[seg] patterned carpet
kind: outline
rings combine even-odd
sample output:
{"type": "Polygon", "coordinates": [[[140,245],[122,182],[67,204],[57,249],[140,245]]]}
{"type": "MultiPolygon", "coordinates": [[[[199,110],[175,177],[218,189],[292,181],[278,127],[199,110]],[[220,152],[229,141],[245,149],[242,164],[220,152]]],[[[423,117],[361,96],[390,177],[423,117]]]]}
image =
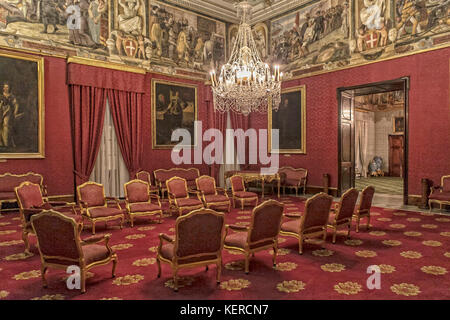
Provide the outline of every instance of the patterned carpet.
{"type": "MultiPolygon", "coordinates": [[[[359,233],[352,231],[352,239],[346,240],[344,233],[338,235],[336,244],[331,243],[331,233],[323,247],[318,242],[305,244],[303,255],[298,255],[298,243],[294,238],[280,237],[278,263],[277,268],[273,269],[269,250],[257,253],[250,263],[250,275],[243,273],[243,255],[224,250],[221,284],[216,286],[215,277],[216,268],[212,265],[207,273],[204,268],[184,269],[180,272],[180,289],[178,293],[174,292],[170,266],[163,264],[162,278],[157,278],[157,267],[155,260],[159,232],[174,235],[175,217],[166,216],[161,225],[149,223],[147,219],[138,220],[134,228],[127,227],[121,230],[113,224],[106,229],[99,223],[98,233],[110,233],[113,246],[119,257],[115,279],[110,278],[112,265],[102,266],[91,270],[88,275],[87,292],[82,294],[77,290],[67,290],[64,279],[66,275],[62,270],[50,269],[48,274],[49,288],[43,289],[40,274],[40,259],[35,244],[35,237],[31,237],[32,256],[24,256],[18,213],[7,213],[0,217],[0,299],[149,299],[153,300],[188,299],[210,300],[237,299],[268,299],[272,300],[313,299],[450,299],[450,217],[435,214],[400,211],[389,209],[373,208],[371,230],[367,231],[363,227],[359,233]],[[369,265],[378,265],[381,271],[381,288],[370,290],[366,285],[368,276],[367,269],[369,265]]],[[[251,211],[249,207],[243,211],[236,209],[226,215],[226,223],[249,225],[251,211]]],[[[304,207],[304,200],[293,197],[283,197],[287,212],[302,212],[304,207]]],[[[84,236],[90,236],[89,230],[84,230],[84,236]]]]}
{"type": "Polygon", "coordinates": [[[403,185],[404,183],[402,178],[398,177],[371,177],[367,178],[359,178],[355,179],[355,186],[359,191],[370,185],[374,186],[377,193],[389,194],[398,195],[403,195],[403,185]]]}

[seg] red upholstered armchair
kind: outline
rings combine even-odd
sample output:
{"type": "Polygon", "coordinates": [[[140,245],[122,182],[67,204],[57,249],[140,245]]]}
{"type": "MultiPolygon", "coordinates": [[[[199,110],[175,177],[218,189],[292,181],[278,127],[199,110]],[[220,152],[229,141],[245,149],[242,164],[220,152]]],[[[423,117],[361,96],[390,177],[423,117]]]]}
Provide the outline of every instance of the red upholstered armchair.
{"type": "Polygon", "coordinates": [[[30,219],[32,215],[42,212],[44,210],[54,209],[59,210],[72,217],[81,220],[80,216],[77,215],[73,204],[65,202],[51,202],[44,198],[41,192],[41,185],[28,182],[24,182],[20,184],[20,186],[15,188],[16,198],[19,206],[22,228],[22,238],[25,244],[25,252],[29,253],[29,244],[28,235],[34,233],[30,223],[30,219]]]}
{"type": "Polygon", "coordinates": [[[280,168],[278,172],[280,176],[280,186],[283,187],[283,194],[285,194],[286,188],[291,188],[295,189],[296,195],[297,197],[299,189],[303,189],[303,194],[305,194],[306,190],[307,175],[308,173],[306,169],[300,168],[295,169],[295,168],[289,166],[285,166],[280,168]]]}
{"type": "Polygon", "coordinates": [[[293,220],[282,223],[280,233],[281,235],[290,236],[297,238],[299,243],[299,254],[303,254],[303,244],[304,240],[313,238],[322,237],[324,242],[326,240],[327,232],[327,225],[333,198],[325,193],[319,193],[307,200],[305,206],[305,212],[301,215],[285,214],[286,217],[294,219],[293,220]]]}
{"type": "Polygon", "coordinates": [[[77,222],[73,219],[53,210],[49,211],[44,211],[31,217],[31,225],[37,237],[39,251],[41,259],[41,274],[45,289],[48,285],[45,275],[49,267],[67,270],[69,266],[75,265],[80,268],[81,292],[86,292],[85,283],[87,271],[93,267],[107,264],[113,262],[112,276],[114,276],[117,260],[117,256],[108,244],[110,235],[94,236],[81,241],[80,235],[83,228],[82,224],[77,222]],[[100,242],[104,242],[104,245],[99,245],[100,242]]]}
{"type": "Polygon", "coordinates": [[[354,217],[357,220],[356,225],[356,232],[359,232],[360,219],[364,217],[367,217],[367,224],[366,228],[369,229],[370,225],[370,212],[375,189],[373,186],[366,186],[368,187],[364,188],[361,194],[359,205],[357,207],[355,212],[354,217]]]}
{"type": "Polygon", "coordinates": [[[132,228],[134,225],[134,216],[148,216],[152,215],[159,214],[159,223],[161,223],[162,217],[162,210],[160,201],[159,196],[151,193],[150,187],[148,183],[142,180],[136,179],[124,184],[126,206],[128,215],[129,215],[131,226],[132,228]]]}
{"type": "Polygon", "coordinates": [[[209,176],[204,175],[196,179],[197,190],[201,193],[202,200],[206,208],[223,208],[225,205],[228,209],[229,213],[231,209],[231,202],[224,188],[216,188],[216,183],[214,178],[209,176]],[[217,193],[220,191],[222,194],[217,193]]]}
{"type": "Polygon", "coordinates": [[[153,185],[152,186],[151,176],[149,172],[145,171],[140,171],[136,173],[136,179],[138,179],[147,182],[149,186],[150,193],[153,194],[157,194],[159,193],[159,189],[157,186],[153,185]]]}
{"type": "Polygon", "coordinates": [[[446,176],[441,177],[441,185],[439,186],[435,186],[431,188],[431,194],[430,194],[428,203],[429,203],[430,212],[431,212],[433,203],[436,203],[440,205],[440,210],[442,210],[444,204],[445,205],[450,205],[450,175],[446,175],[446,176]]]}
{"type": "Polygon", "coordinates": [[[169,199],[169,206],[170,210],[174,209],[178,211],[179,215],[183,215],[183,211],[191,211],[197,209],[205,207],[200,199],[197,191],[189,190],[185,179],[178,177],[174,177],[166,181],[166,185],[168,193],[169,199]],[[190,198],[189,194],[195,194],[196,198],[190,198]]]}
{"type": "Polygon", "coordinates": [[[161,262],[169,263],[173,271],[174,290],[178,292],[178,270],[181,268],[202,266],[206,266],[208,271],[208,264],[216,264],[217,268],[217,283],[220,283],[220,279],[222,263],[222,253],[224,237],[224,214],[208,209],[199,209],[177,218],[175,225],[175,237],[174,239],[164,234],[160,234],[160,243],[157,252],[158,278],[161,276],[161,262]]]}
{"type": "Polygon", "coordinates": [[[85,217],[92,223],[92,234],[95,234],[95,224],[100,221],[104,221],[106,223],[109,221],[121,219],[120,229],[123,229],[124,216],[124,212],[120,206],[118,199],[111,197],[106,197],[105,194],[103,185],[93,182],[87,182],[77,187],[77,192],[81,213],[85,217]],[[112,204],[115,206],[108,206],[108,204],[112,204]]]}
{"type": "Polygon", "coordinates": [[[256,193],[252,192],[247,192],[245,186],[242,176],[238,175],[233,175],[230,179],[232,190],[233,203],[233,207],[236,207],[236,200],[240,201],[242,210],[244,209],[244,207],[245,203],[250,202],[250,203],[254,202],[256,207],[258,203],[258,196],[256,193]]]}
{"type": "Polygon", "coordinates": [[[255,252],[270,248],[273,248],[273,266],[276,267],[276,258],[278,246],[278,237],[283,214],[284,206],[282,203],[274,200],[268,200],[253,209],[251,225],[248,227],[232,225],[226,225],[226,235],[224,244],[224,248],[228,249],[242,251],[245,255],[245,273],[249,274],[249,264],[250,254],[254,254],[255,252]],[[227,234],[229,229],[237,232],[231,234],[227,234]]]}
{"type": "Polygon", "coordinates": [[[333,238],[332,242],[335,243],[336,240],[337,228],[343,226],[347,226],[348,230],[347,239],[350,235],[352,219],[355,209],[356,204],[359,194],[358,190],[351,188],[344,193],[341,198],[339,202],[330,214],[328,226],[329,228],[333,229],[333,238]]]}

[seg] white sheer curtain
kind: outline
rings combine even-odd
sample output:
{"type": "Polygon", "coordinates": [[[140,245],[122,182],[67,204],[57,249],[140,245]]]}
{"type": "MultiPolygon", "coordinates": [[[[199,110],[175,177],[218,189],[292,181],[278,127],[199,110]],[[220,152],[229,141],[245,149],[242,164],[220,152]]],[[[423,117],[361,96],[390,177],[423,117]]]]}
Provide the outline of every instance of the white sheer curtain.
{"type": "MultiPolygon", "coordinates": [[[[219,184],[221,187],[225,187],[224,174],[227,171],[240,170],[240,166],[237,162],[237,156],[236,147],[234,143],[234,139],[228,139],[226,134],[225,136],[225,145],[223,154],[224,164],[220,165],[219,174],[219,184]],[[226,163],[227,155],[227,154],[232,153],[233,153],[234,150],[234,159],[233,163],[226,163]]],[[[226,128],[228,129],[232,129],[231,120],[231,118],[229,112],[227,112],[227,123],[226,128]]],[[[226,187],[229,187],[228,183],[226,187]]]]}
{"type": "Polygon", "coordinates": [[[129,179],[129,174],[125,164],[118,144],[112,116],[108,100],[107,99],[103,130],[102,135],[102,140],[100,146],[99,151],[93,171],[90,177],[90,181],[94,181],[103,185],[105,189],[105,196],[124,197],[124,191],[123,186],[129,179]]]}
{"type": "Polygon", "coordinates": [[[356,121],[355,140],[355,166],[356,172],[360,174],[363,177],[367,177],[368,167],[368,148],[369,130],[368,121],[356,121]]]}

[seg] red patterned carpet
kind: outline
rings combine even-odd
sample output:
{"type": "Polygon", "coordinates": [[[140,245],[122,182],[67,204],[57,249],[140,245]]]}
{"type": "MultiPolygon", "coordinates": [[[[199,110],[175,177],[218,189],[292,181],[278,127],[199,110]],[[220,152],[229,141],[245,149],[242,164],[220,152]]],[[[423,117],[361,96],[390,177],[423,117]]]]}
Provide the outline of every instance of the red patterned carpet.
{"type": "MultiPolygon", "coordinates": [[[[278,263],[277,270],[272,269],[271,256],[268,250],[256,254],[250,263],[250,275],[243,273],[243,255],[223,250],[222,284],[216,286],[214,265],[206,273],[204,268],[182,269],[179,292],[172,291],[171,268],[162,263],[163,272],[161,278],[157,279],[156,248],[159,242],[158,233],[163,232],[173,236],[175,217],[167,216],[161,225],[150,223],[144,219],[137,221],[133,230],[128,225],[122,231],[112,224],[106,229],[98,223],[98,233],[111,233],[111,242],[119,257],[115,279],[111,278],[111,264],[92,269],[88,276],[86,294],[80,294],[79,290],[67,290],[64,279],[66,273],[51,268],[48,273],[49,289],[43,289],[40,274],[40,258],[35,246],[36,238],[31,236],[33,256],[24,257],[18,213],[7,213],[0,217],[0,299],[187,299],[198,300],[245,299],[287,300],[292,299],[450,299],[450,216],[372,208],[372,228],[367,232],[364,227],[357,233],[352,230],[352,238],[346,241],[344,232],[338,235],[336,244],[331,244],[331,232],[326,244],[311,243],[304,245],[304,254],[299,256],[297,242],[294,238],[280,237],[278,263]],[[381,270],[381,289],[369,290],[365,284],[369,275],[366,270],[369,265],[378,265],[381,270]]],[[[249,225],[251,211],[249,206],[244,212],[237,208],[225,216],[228,224],[249,225]]],[[[293,197],[285,197],[286,212],[302,212],[304,201],[293,197]]],[[[90,229],[83,231],[86,237],[90,235],[90,229]]]]}

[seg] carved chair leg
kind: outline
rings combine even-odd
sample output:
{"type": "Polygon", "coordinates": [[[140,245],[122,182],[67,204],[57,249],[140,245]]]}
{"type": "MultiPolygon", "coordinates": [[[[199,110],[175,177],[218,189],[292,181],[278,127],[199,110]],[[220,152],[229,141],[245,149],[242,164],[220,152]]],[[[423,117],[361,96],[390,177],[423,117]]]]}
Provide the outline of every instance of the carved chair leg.
{"type": "Polygon", "coordinates": [[[117,259],[117,258],[116,254],[115,256],[114,254],[113,266],[112,273],[112,277],[115,278],[116,276],[117,259]]]}
{"type": "Polygon", "coordinates": [[[122,230],[123,228],[124,220],[124,216],[122,216],[121,219],[120,229],[122,230]]]}
{"type": "Polygon", "coordinates": [[[158,272],[157,277],[160,278],[161,274],[161,263],[159,257],[157,256],[156,260],[158,268],[158,272]]]}
{"type": "Polygon", "coordinates": [[[351,221],[350,221],[347,227],[348,227],[348,230],[347,239],[351,238],[350,237],[351,227],[351,221]]]}
{"type": "Polygon", "coordinates": [[[25,254],[30,254],[30,246],[29,242],[28,233],[27,231],[23,230],[22,237],[23,242],[24,240],[25,250],[25,254]]]}
{"type": "Polygon", "coordinates": [[[249,261],[250,255],[249,257],[249,252],[246,252],[245,255],[245,273],[248,274],[249,274],[249,261]]]}
{"type": "Polygon", "coordinates": [[[43,287],[46,288],[48,287],[48,283],[46,279],[46,272],[48,268],[44,266],[41,266],[41,275],[43,283],[43,287]]]}
{"type": "Polygon", "coordinates": [[[276,265],[276,259],[278,250],[277,243],[275,243],[273,247],[273,266],[275,269],[276,265]]]}
{"type": "Polygon", "coordinates": [[[371,229],[370,228],[370,213],[367,217],[367,230],[371,229]]]}
{"type": "Polygon", "coordinates": [[[134,220],[132,215],[130,215],[130,223],[132,229],[134,226],[134,220]]]}
{"type": "Polygon", "coordinates": [[[81,268],[80,272],[81,280],[80,278],[81,282],[81,293],[85,293],[86,291],[86,283],[85,285],[86,279],[86,270],[83,268],[81,268]]]}
{"type": "Polygon", "coordinates": [[[299,241],[299,254],[301,255],[303,252],[303,237],[300,237],[298,241],[299,241]]]}
{"type": "Polygon", "coordinates": [[[332,243],[334,244],[336,241],[337,227],[337,225],[334,229],[333,227],[333,234],[332,243]]]}
{"type": "Polygon", "coordinates": [[[95,235],[95,222],[96,221],[92,220],[92,234],[95,235]]]}
{"type": "Polygon", "coordinates": [[[241,199],[241,209],[244,210],[244,201],[245,200],[241,199]]]}
{"type": "Polygon", "coordinates": [[[432,210],[432,202],[430,199],[428,202],[429,210],[430,213],[432,210]]]}
{"type": "Polygon", "coordinates": [[[222,263],[221,260],[219,260],[216,265],[217,265],[217,269],[216,280],[217,284],[220,284],[220,280],[221,274],[222,263]]]}
{"type": "Polygon", "coordinates": [[[159,219],[158,223],[161,224],[162,223],[163,213],[161,209],[159,212],[159,219]]]}
{"type": "Polygon", "coordinates": [[[356,224],[356,232],[359,233],[359,227],[360,221],[360,217],[358,214],[356,224]]]}
{"type": "Polygon", "coordinates": [[[177,292],[178,292],[178,279],[177,272],[178,274],[178,269],[173,269],[173,275],[174,287],[174,291],[177,292]]]}

